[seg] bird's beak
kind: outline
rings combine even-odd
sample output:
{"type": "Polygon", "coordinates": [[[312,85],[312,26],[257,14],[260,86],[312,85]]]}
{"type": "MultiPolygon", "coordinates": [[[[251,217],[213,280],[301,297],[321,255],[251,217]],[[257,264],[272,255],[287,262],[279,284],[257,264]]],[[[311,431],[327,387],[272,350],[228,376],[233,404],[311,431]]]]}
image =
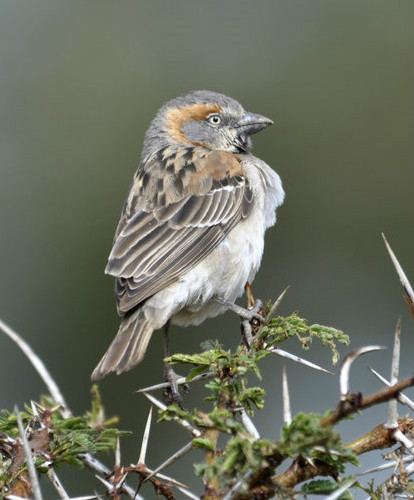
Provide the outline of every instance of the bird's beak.
{"type": "Polygon", "coordinates": [[[247,111],[238,123],[237,128],[243,133],[247,135],[251,135],[256,133],[274,123],[271,119],[270,119],[261,115],[248,112],[247,111]]]}

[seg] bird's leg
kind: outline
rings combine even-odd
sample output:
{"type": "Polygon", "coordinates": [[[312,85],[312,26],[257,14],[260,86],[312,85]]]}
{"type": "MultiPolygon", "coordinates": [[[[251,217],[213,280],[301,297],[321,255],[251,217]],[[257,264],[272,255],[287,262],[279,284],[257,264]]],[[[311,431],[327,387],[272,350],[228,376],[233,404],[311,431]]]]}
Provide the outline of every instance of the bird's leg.
{"type": "Polygon", "coordinates": [[[263,304],[261,300],[259,299],[254,300],[254,299],[250,283],[246,281],[245,290],[247,301],[247,307],[245,308],[241,307],[234,303],[228,302],[224,302],[217,300],[238,315],[244,320],[252,323],[252,326],[257,326],[263,323],[265,318],[265,312],[263,304]]]}
{"type": "MultiPolygon", "coordinates": [[[[182,399],[178,388],[177,379],[183,378],[175,372],[172,367],[168,362],[164,362],[164,377],[165,381],[169,383],[169,387],[165,390],[163,395],[165,403],[168,404],[176,403],[182,408],[182,399]]],[[[168,358],[170,356],[169,337],[168,328],[169,330],[169,322],[167,322],[163,328],[164,350],[164,358],[168,358]]],[[[184,383],[183,388],[184,392],[189,392],[189,386],[184,383]]]]}

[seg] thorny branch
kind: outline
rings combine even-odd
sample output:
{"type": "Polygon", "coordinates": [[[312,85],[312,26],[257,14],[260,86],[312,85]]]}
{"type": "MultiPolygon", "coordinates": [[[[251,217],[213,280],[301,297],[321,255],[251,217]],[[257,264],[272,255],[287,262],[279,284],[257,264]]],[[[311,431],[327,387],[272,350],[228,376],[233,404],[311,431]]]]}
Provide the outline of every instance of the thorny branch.
{"type": "MultiPolygon", "coordinates": [[[[340,397],[336,408],[324,415],[299,415],[292,417],[286,370],[283,375],[283,399],[285,423],[281,441],[267,440],[261,437],[251,418],[253,406],[263,407],[263,397],[260,388],[248,388],[246,374],[249,370],[260,376],[257,363],[268,354],[278,354],[324,372],[328,371],[279,349],[279,343],[291,337],[297,337],[303,346],[308,346],[314,336],[331,348],[335,360],[338,355],[334,342],[347,342],[341,332],[318,325],[309,325],[296,315],[286,318],[271,319],[286,291],[267,310],[260,310],[264,320],[242,321],[245,337],[243,345],[236,353],[229,353],[216,345],[202,354],[172,356],[172,362],[188,364],[193,367],[188,377],[178,383],[207,382],[215,408],[208,414],[166,406],[149,393],[165,385],[161,384],[141,390],[160,410],[161,419],[175,421],[190,433],[192,440],[153,470],[146,465],[146,455],[151,423],[151,411],[148,418],[137,464],[122,465],[118,434],[115,466],[110,470],[89,453],[75,453],[74,458],[97,473],[97,477],[105,486],[108,497],[117,500],[126,495],[130,498],[141,498],[138,491],[145,482],[152,484],[156,495],[173,500],[177,489],[193,500],[200,497],[176,480],[162,474],[162,470],[195,448],[205,448],[205,462],[198,470],[204,481],[203,500],[233,500],[262,499],[297,494],[291,490],[299,484],[319,476],[329,476],[339,483],[345,464],[363,453],[400,445],[396,453],[400,488],[408,487],[410,475],[414,474],[414,420],[411,416],[398,417],[396,399],[412,409],[414,405],[402,391],[414,385],[414,377],[398,380],[400,322],[397,324],[390,383],[384,382],[387,386],[371,395],[349,392],[349,372],[353,361],[360,355],[381,348],[377,346],[368,346],[354,350],[345,359],[340,371],[340,397]],[[348,416],[389,401],[388,420],[352,442],[342,445],[334,426],[348,416]],[[139,486],[136,492],[126,482],[131,473],[139,477],[139,486]],[[278,465],[292,458],[290,466],[284,472],[277,474],[278,465]],[[404,450],[410,454],[403,457],[404,450]]],[[[22,413],[15,411],[20,428],[18,435],[0,434],[0,450],[10,464],[6,476],[0,477],[0,488],[12,498],[34,496],[36,500],[42,500],[35,469],[48,471],[47,475],[61,498],[69,498],[54,469],[57,453],[53,443],[57,438],[55,411],[70,423],[73,417],[59,389],[42,362],[20,336],[0,320],[0,329],[16,342],[33,364],[58,405],[53,408],[43,408],[32,405],[33,415],[22,430],[22,413]]],[[[387,248],[405,291],[405,298],[410,310],[414,312],[414,295],[409,282],[384,236],[387,248]]],[[[325,498],[332,500],[358,482],[355,478],[347,480],[333,493],[325,498]]],[[[395,488],[395,480],[381,484],[383,496],[375,494],[377,498],[390,498],[395,488]]],[[[251,289],[246,289],[249,310],[256,304],[251,289]]],[[[102,440],[103,446],[109,446],[109,437],[102,440]]]]}

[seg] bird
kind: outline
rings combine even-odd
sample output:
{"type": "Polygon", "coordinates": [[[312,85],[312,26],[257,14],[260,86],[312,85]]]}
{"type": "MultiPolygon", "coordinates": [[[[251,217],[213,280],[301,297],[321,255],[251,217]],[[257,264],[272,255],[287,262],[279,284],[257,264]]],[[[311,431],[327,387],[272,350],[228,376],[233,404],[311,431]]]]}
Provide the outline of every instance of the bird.
{"type": "Polygon", "coordinates": [[[224,313],[243,293],[245,285],[253,280],[262,260],[265,230],[276,223],[276,208],[283,203],[285,195],[279,175],[263,161],[252,154],[252,135],[274,123],[264,116],[246,111],[236,99],[208,90],[197,90],[170,100],[161,107],[146,132],[140,162],[129,189],[115,234],[105,273],[115,277],[115,293],[117,309],[121,322],[116,336],[92,373],[91,379],[96,382],[111,372],[121,373],[130,370],[142,360],[153,332],[172,323],[182,326],[198,325],[206,319],[224,313]]]}

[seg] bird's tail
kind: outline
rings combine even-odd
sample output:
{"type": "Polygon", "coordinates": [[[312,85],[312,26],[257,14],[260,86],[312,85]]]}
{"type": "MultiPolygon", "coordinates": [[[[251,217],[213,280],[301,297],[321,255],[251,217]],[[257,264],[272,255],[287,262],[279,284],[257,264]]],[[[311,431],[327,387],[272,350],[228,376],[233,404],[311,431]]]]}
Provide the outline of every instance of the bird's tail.
{"type": "Polygon", "coordinates": [[[141,308],[138,308],[123,318],[116,336],[108,349],[94,370],[91,376],[91,381],[98,381],[110,372],[114,371],[118,374],[129,370],[139,363],[143,358],[153,331],[150,321],[145,316],[141,308]]]}

